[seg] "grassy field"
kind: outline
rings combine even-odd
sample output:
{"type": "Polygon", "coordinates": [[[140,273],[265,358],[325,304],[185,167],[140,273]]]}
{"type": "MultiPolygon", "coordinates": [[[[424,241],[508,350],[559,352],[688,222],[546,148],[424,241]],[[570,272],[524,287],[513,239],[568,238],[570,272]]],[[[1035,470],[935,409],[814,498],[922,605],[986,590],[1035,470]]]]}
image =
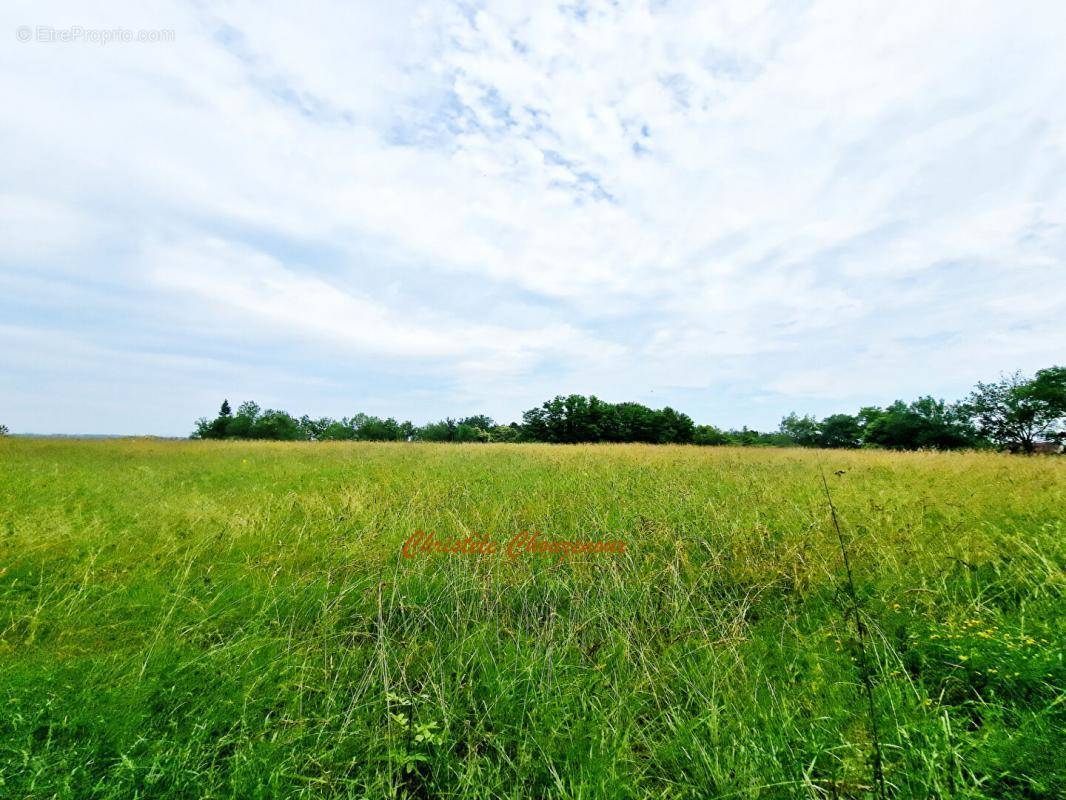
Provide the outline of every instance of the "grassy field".
{"type": "Polygon", "coordinates": [[[870,678],[888,795],[899,798],[1063,798],[1066,785],[1066,692],[1064,583],[1066,460],[986,454],[913,454],[682,447],[211,443],[125,440],[88,442],[0,439],[0,796],[7,798],[483,798],[853,798],[874,796],[874,739],[863,676],[870,678]],[[623,539],[626,554],[556,557],[445,556],[403,559],[400,544],[419,528],[446,537],[474,532],[504,540],[528,528],[550,539],[623,539]],[[842,558],[818,469],[823,465],[837,510],[867,631],[865,673],[842,558]]]}

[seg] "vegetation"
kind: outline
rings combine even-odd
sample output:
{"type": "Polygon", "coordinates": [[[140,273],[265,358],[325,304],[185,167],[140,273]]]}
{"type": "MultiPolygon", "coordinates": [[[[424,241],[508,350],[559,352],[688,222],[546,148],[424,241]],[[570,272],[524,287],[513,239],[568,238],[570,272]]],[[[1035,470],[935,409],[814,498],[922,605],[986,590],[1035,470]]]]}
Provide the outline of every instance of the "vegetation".
{"type": "Polygon", "coordinates": [[[949,450],[996,447],[1031,453],[1039,440],[1061,440],[1066,419],[1066,368],[1054,367],[1039,371],[1031,380],[1017,374],[994,384],[980,383],[968,399],[952,405],[927,395],[909,404],[899,400],[886,408],[864,407],[856,415],[834,414],[820,421],[811,416],[787,415],[776,432],[765,433],[748,429],[723,431],[711,425],[696,425],[690,417],[669,407],[658,410],[633,402],[610,404],[594,396],[560,396],[524,413],[521,424],[497,425],[491,417],[478,415],[456,420],[450,418],[422,426],[360,414],[342,420],[295,418],[284,411],[261,411],[257,403],[245,402],[233,416],[227,400],[214,420],[198,419],[192,439],[344,440],[373,441],[590,443],[594,442],[760,446],[794,446],[839,449],[873,447],[900,450],[949,450]]]}
{"type": "Polygon", "coordinates": [[[611,442],[688,443],[693,440],[695,427],[691,418],[668,407],[658,411],[637,403],[629,402],[614,404],[603,402],[594,396],[586,398],[580,395],[571,395],[567,397],[558,397],[524,413],[522,429],[527,440],[554,443],[611,442]]]}
{"type": "Polygon", "coordinates": [[[862,798],[876,795],[873,752],[880,751],[887,795],[896,798],[1059,798],[1066,781],[1066,610],[1064,590],[1066,463],[1059,459],[1016,459],[1005,454],[579,445],[466,446],[345,442],[60,441],[8,438],[0,445],[0,795],[12,798],[862,798]],[[400,544],[419,528],[448,538],[476,533],[503,538],[528,528],[553,539],[622,539],[625,554],[513,559],[470,555],[403,559],[400,544]],[[821,477],[824,473],[839,522],[838,542],[821,477]]]}
{"type": "Polygon", "coordinates": [[[1062,440],[1062,423],[1066,413],[1066,367],[1053,367],[1037,372],[1033,379],[1027,380],[1019,373],[992,384],[979,383],[971,396],[969,406],[983,434],[999,445],[1015,450],[1031,452],[1042,436],[1062,440]]]}

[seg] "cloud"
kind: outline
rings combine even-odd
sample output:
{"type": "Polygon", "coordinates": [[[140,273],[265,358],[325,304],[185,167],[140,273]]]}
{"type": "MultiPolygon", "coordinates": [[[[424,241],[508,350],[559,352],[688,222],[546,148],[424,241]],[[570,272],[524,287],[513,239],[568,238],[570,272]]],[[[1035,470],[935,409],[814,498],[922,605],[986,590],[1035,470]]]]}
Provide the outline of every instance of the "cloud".
{"type": "Polygon", "coordinates": [[[209,240],[188,247],[159,246],[158,256],[151,256],[151,283],[164,290],[188,295],[226,317],[235,316],[261,326],[263,338],[305,336],[347,349],[388,358],[446,360],[448,367],[480,372],[511,371],[516,360],[523,367],[543,356],[570,358],[597,354],[619,356],[618,348],[583,336],[569,325],[526,327],[490,325],[424,309],[391,309],[351,290],[290,267],[265,254],[217,240],[209,240]]]}
{"type": "MultiPolygon", "coordinates": [[[[883,401],[899,390],[950,394],[1003,369],[1045,367],[1066,335],[1062,253],[1066,251],[1066,105],[1062,83],[1066,10],[1058,3],[970,4],[965,14],[934,4],[904,10],[828,0],[784,6],[771,2],[578,4],[408,2],[354,6],[332,3],[202,6],[160,1],[84,9],[73,4],[6,3],[0,24],[173,29],[173,43],[11,43],[0,51],[0,88],[8,99],[0,139],[4,193],[0,271],[5,317],[23,328],[104,348],[135,369],[145,341],[158,353],[247,367],[211,375],[203,392],[232,395],[231,382],[273,394],[279,403],[316,401],[276,376],[324,382],[318,413],[351,412],[341,397],[412,409],[417,417],[484,409],[502,419],[555,392],[577,390],[680,406],[715,423],[771,425],[788,410],[836,411],[840,403],[883,401]],[[358,365],[374,385],[338,373],[337,364],[358,365]]],[[[11,428],[41,428],[55,416],[45,401],[6,411],[11,428]]],[[[70,430],[94,428],[116,416],[105,398],[65,418],[70,430]]],[[[41,370],[22,378],[54,385],[63,378],[41,370]]],[[[30,360],[40,342],[19,344],[30,360]]],[[[185,431],[182,418],[162,432],[185,431]]]]}

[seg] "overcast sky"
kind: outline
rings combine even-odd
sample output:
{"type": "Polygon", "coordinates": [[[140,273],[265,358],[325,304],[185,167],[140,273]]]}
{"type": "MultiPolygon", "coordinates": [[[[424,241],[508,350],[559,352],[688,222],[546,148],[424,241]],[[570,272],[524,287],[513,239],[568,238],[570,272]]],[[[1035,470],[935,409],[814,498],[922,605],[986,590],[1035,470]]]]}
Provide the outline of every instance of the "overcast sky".
{"type": "Polygon", "coordinates": [[[772,428],[790,410],[826,414],[928,393],[955,400],[977,380],[1066,360],[1066,2],[665,2],[635,3],[193,2],[67,3],[4,1],[0,18],[0,420],[14,431],[187,434],[196,416],[213,415],[223,397],[315,415],[390,414],[417,421],[482,412],[507,422],[554,394],[576,392],[681,408],[701,423],[772,428]],[[172,41],[89,41],[113,29],[173,32],[172,41]],[[50,41],[37,26],[83,31],[77,41],[50,41]]]}

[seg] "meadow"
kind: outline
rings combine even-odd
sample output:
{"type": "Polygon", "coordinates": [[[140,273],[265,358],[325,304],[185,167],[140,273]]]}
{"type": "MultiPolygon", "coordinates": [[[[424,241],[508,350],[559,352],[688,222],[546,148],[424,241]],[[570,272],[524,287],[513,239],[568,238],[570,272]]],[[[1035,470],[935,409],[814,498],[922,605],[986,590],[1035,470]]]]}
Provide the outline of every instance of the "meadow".
{"type": "Polygon", "coordinates": [[[489,445],[40,440],[0,438],[0,797],[17,798],[860,798],[880,795],[874,761],[880,751],[885,795],[896,798],[1062,798],[1066,784],[1066,606],[1064,602],[1066,459],[982,453],[927,453],[637,445],[489,445]],[[626,552],[509,558],[482,554],[403,557],[402,543],[417,531],[505,538],[533,529],[548,539],[621,539],[626,552]],[[855,588],[852,593],[821,475],[835,505],[855,588]]]}

